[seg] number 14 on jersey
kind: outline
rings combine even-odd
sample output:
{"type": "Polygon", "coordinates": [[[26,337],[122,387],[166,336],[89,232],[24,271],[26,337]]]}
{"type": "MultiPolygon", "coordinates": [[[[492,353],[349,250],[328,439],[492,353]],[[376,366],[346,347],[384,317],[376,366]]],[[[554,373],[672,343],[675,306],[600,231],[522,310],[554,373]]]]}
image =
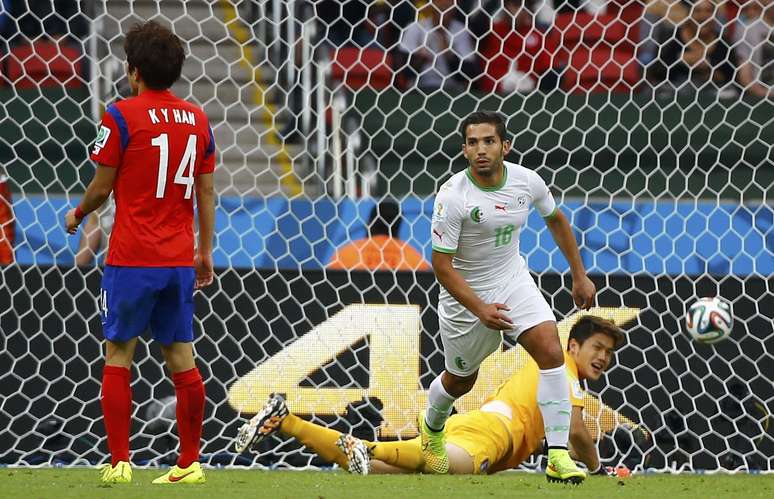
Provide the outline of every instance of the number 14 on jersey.
{"type": "MultiPolygon", "coordinates": [[[[189,135],[185,151],[181,159],[173,180],[175,184],[186,185],[184,199],[191,199],[194,182],[193,177],[196,154],[197,135],[189,135]]],[[[169,159],[169,149],[168,134],[164,133],[151,139],[151,144],[159,148],[159,161],[156,191],[156,198],[164,198],[167,180],[167,174],[169,159]]]]}

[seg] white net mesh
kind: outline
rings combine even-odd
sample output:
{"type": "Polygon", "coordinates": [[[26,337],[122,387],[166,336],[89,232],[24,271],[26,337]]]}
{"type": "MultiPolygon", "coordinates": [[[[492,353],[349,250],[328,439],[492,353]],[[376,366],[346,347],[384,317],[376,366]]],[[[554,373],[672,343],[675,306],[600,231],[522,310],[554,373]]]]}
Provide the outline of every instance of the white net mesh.
{"type": "MultiPolygon", "coordinates": [[[[514,160],[536,170],[548,182],[576,229],[585,263],[599,290],[597,314],[614,318],[628,329],[628,341],[603,381],[591,384],[587,417],[606,462],[664,469],[773,469],[774,453],[770,414],[774,406],[774,283],[772,78],[774,51],[770,2],[738,4],[615,1],[536,3],[470,1],[434,1],[427,9],[406,1],[113,1],[0,2],[0,167],[2,215],[0,313],[0,463],[101,463],[107,450],[98,401],[102,363],[97,298],[105,242],[113,218],[109,206],[93,219],[83,240],[66,237],[60,218],[79,197],[94,170],[86,156],[104,105],[124,95],[122,32],[135,21],[154,18],[172,26],[188,50],[182,79],[172,90],[207,110],[218,146],[216,251],[217,284],[196,296],[197,354],[208,392],[202,457],[209,463],[300,467],[322,464],[289,440],[268,439],[259,458],[232,455],[229,445],[242,418],[257,410],[270,392],[285,392],[292,410],[345,431],[381,439],[414,435],[414,416],[425,403],[424,391],[443,366],[436,312],[437,286],[431,271],[326,270],[339,246],[366,236],[370,211],[379,200],[398,200],[404,263],[411,269],[425,268],[412,252],[429,261],[432,195],[449,174],[464,167],[457,128],[461,118],[476,109],[498,110],[508,117],[514,160]],[[733,304],[735,320],[732,338],[713,347],[693,344],[682,329],[683,312],[695,297],[718,294],[733,304]],[[647,426],[650,439],[631,431],[630,420],[647,426]]],[[[162,367],[158,350],[149,343],[135,355],[132,459],[139,464],[175,461],[174,390],[162,367]]],[[[536,213],[524,229],[520,245],[565,334],[576,315],[568,291],[567,266],[536,213]]],[[[476,388],[456,409],[469,410],[525,358],[509,348],[486,361],[476,388]]]]}

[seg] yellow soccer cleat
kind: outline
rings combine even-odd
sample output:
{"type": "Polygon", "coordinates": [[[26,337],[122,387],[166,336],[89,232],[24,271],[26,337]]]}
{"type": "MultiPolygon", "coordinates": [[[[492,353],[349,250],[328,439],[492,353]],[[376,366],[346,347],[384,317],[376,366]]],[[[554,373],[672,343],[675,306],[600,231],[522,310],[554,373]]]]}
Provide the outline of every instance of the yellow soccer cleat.
{"type": "Polygon", "coordinates": [[[169,472],[156,479],[151,483],[156,484],[203,484],[206,480],[202,469],[200,463],[195,462],[186,468],[181,468],[177,466],[172,467],[169,472]]]}
{"type": "Polygon", "coordinates": [[[549,482],[554,482],[576,484],[580,484],[585,480],[586,476],[585,472],[578,468],[566,449],[549,449],[548,461],[548,465],[546,469],[546,477],[549,482]]]}
{"type": "Polygon", "coordinates": [[[125,461],[120,461],[114,466],[108,463],[103,465],[99,468],[101,481],[105,483],[131,483],[132,479],[132,470],[130,464],[125,461]]]}
{"type": "Polygon", "coordinates": [[[425,470],[435,474],[447,474],[449,470],[449,463],[447,451],[445,445],[445,434],[444,430],[438,431],[433,431],[425,424],[425,413],[423,410],[419,416],[418,426],[421,439],[421,445],[422,453],[425,463],[425,470]]]}

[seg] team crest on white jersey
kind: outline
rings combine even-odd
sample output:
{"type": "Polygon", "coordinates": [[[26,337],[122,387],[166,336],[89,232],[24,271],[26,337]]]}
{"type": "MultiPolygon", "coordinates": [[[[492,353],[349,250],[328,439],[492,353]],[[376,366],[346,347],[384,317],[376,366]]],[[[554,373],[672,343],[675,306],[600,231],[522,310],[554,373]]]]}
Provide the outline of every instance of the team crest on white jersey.
{"type": "Polygon", "coordinates": [[[517,208],[522,209],[527,207],[527,196],[525,195],[520,195],[517,199],[517,208]]]}
{"type": "Polygon", "coordinates": [[[479,206],[476,206],[471,209],[470,214],[470,218],[473,222],[478,223],[482,223],[484,220],[483,212],[479,206]]]}

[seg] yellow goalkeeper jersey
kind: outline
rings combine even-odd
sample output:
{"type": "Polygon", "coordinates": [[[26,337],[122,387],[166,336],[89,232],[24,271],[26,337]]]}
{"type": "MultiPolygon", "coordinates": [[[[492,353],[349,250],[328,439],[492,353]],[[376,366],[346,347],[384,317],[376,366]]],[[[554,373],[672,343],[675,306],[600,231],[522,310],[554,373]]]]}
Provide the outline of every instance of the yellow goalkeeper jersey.
{"type": "MultiPolygon", "coordinates": [[[[487,401],[501,401],[508,405],[514,413],[511,422],[511,437],[513,438],[510,455],[494,464],[489,473],[516,467],[540,447],[544,436],[544,424],[537,402],[537,391],[539,379],[539,369],[534,360],[530,358],[524,367],[499,386],[493,395],[489,397],[487,401]]],[[[578,370],[574,360],[565,352],[564,356],[570,390],[570,401],[572,406],[584,407],[584,393],[578,378],[578,370]]]]}

